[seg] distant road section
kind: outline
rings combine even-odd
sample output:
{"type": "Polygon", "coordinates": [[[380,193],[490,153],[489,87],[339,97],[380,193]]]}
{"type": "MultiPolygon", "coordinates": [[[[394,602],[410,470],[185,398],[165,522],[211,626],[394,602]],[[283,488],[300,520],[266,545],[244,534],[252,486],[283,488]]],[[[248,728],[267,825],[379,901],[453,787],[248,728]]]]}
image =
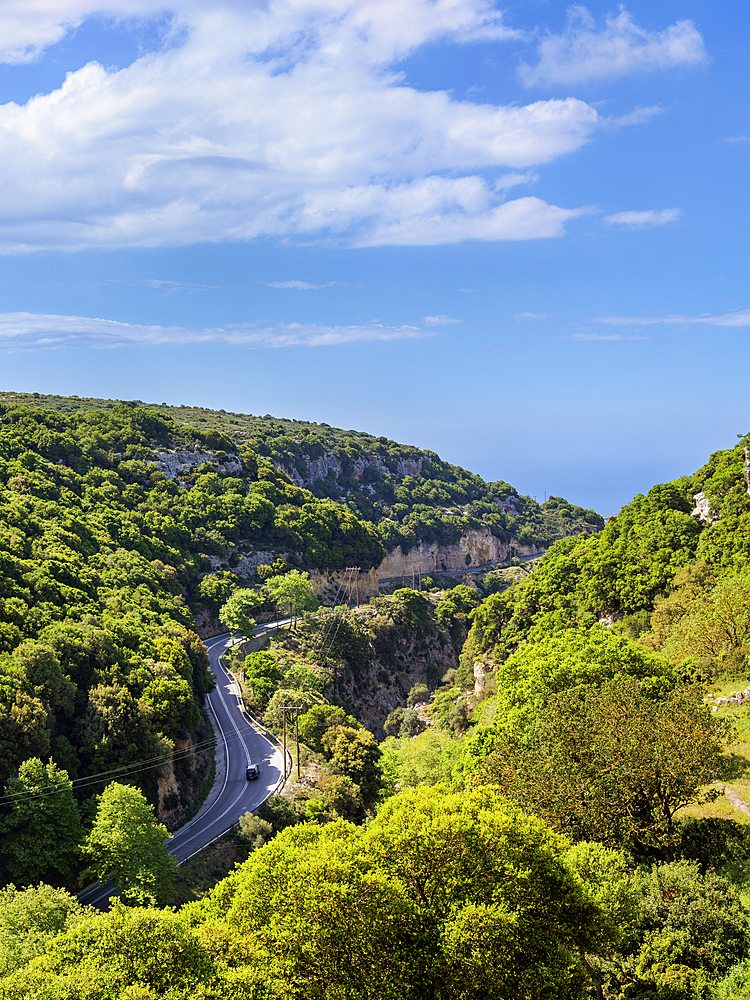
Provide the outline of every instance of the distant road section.
{"type": "MultiPolygon", "coordinates": [[[[212,794],[194,818],[178,830],[167,844],[168,849],[181,863],[226,832],[243,814],[256,808],[277,789],[284,775],[283,752],[255,726],[244,712],[236,682],[220,663],[220,656],[232,641],[228,634],[206,641],[210,663],[217,680],[216,689],[206,697],[217,728],[217,754],[223,749],[226,766],[218,796],[212,794]],[[249,761],[259,764],[261,774],[257,780],[248,781],[244,773],[249,761]]],[[[107,908],[109,898],[115,893],[113,883],[97,884],[82,891],[78,897],[81,902],[103,909],[107,908]]]]}

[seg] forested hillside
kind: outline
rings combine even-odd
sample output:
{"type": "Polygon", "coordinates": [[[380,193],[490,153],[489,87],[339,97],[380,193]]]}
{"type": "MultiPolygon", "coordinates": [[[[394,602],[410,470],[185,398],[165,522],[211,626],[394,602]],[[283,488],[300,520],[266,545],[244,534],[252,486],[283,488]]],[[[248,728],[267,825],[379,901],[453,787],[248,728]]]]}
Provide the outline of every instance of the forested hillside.
{"type": "MultiPolygon", "coordinates": [[[[309,1000],[433,1000],[748,1000],[750,996],[750,804],[750,682],[750,436],[714,455],[699,472],[638,496],[596,533],[595,517],[554,498],[541,508],[501,484],[485,484],[429,455],[361,435],[264,418],[179,411],[128,404],[50,400],[4,407],[0,420],[4,643],[2,666],[5,775],[27,759],[5,789],[26,804],[35,779],[60,783],[59,810],[47,812],[46,869],[22,852],[23,810],[7,803],[3,829],[6,872],[31,889],[6,888],[0,907],[0,998],[60,1000],[309,1000]],[[387,530],[461,531],[472,516],[495,531],[549,530],[553,513],[573,536],[560,538],[525,577],[499,593],[430,581],[424,594],[402,587],[359,608],[308,610],[264,649],[232,662],[249,708],[280,732],[285,704],[299,707],[300,754],[287,785],[227,838],[225,856],[243,863],[220,882],[181,880],[175,910],[117,904],[109,915],[87,915],[59,886],[76,870],[78,842],[58,832],[91,820],[92,802],[75,821],[65,769],[79,776],[173,746],[190,732],[208,677],[190,611],[212,605],[226,621],[241,621],[268,596],[305,583],[304,569],[375,565],[388,544],[387,530]],[[275,559],[244,580],[223,567],[254,547],[275,559]]],[[[98,808],[133,797],[128,785],[110,784],[98,808]]]]}
{"type": "MultiPolygon", "coordinates": [[[[216,612],[237,585],[242,555],[258,552],[282,574],[294,567],[324,570],[376,567],[395,538],[405,546],[417,537],[454,538],[469,525],[487,524],[488,530],[543,540],[554,532],[597,527],[597,515],[553,501],[544,509],[505,484],[491,484],[440,461],[436,455],[361,434],[315,425],[191,409],[4,393],[0,405],[0,788],[27,759],[52,760],[75,784],[78,807],[90,819],[96,795],[116,769],[139,785],[169,823],[176,824],[192,807],[210,761],[190,748],[209,742],[198,708],[212,682],[203,645],[196,633],[193,612],[216,612]],[[157,777],[177,747],[178,791],[157,799],[157,777]],[[338,475],[310,476],[310,464],[321,458],[340,469],[338,475]],[[295,484],[284,471],[310,481],[311,490],[295,484]]],[[[5,851],[5,879],[23,877],[5,851]]]]}
{"type": "MultiPolygon", "coordinates": [[[[316,511],[315,521],[341,517],[340,509],[323,504],[325,499],[341,502],[357,520],[372,525],[386,551],[400,545],[405,552],[419,541],[451,544],[469,529],[485,526],[499,538],[543,546],[564,535],[598,530],[603,524],[602,516],[554,496],[542,504],[520,494],[506,482],[486,483],[478,476],[441,460],[435,453],[362,432],[341,430],[322,424],[193,408],[135,404],[166,420],[166,431],[151,437],[151,450],[134,441],[130,453],[109,455],[112,462],[122,457],[133,476],[158,475],[158,469],[146,470],[160,449],[195,449],[221,473],[229,452],[241,458],[243,479],[274,481],[268,470],[277,469],[311,493],[264,494],[278,507],[302,507],[304,512],[277,511],[274,533],[265,522],[255,534],[238,534],[233,524],[210,526],[215,532],[213,554],[242,538],[293,551],[304,565],[326,570],[354,564],[369,567],[382,557],[383,550],[368,544],[369,535],[354,540],[356,544],[343,563],[336,550],[322,550],[306,512],[316,511]]],[[[30,407],[37,413],[64,414],[73,417],[71,427],[82,427],[123,405],[111,401],[0,393],[0,404],[30,407]]],[[[176,478],[193,486],[195,465],[176,478]]]]}

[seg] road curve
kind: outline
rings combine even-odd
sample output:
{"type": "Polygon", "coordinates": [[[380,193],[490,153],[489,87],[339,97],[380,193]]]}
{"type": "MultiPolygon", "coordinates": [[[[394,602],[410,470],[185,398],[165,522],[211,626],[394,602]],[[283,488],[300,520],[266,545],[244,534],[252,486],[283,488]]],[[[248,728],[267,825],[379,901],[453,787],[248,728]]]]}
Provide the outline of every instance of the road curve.
{"type": "MultiPolygon", "coordinates": [[[[193,819],[176,831],[166,846],[179,862],[183,862],[222,835],[247,812],[256,808],[275,791],[283,776],[283,752],[256,728],[244,712],[236,683],[220,662],[221,655],[231,642],[229,634],[206,641],[211,668],[217,679],[216,689],[206,698],[218,732],[217,743],[223,744],[226,768],[219,794],[202,807],[193,819]],[[245,769],[249,760],[260,765],[260,778],[253,781],[246,781],[245,769]]],[[[80,902],[106,910],[109,898],[116,892],[112,882],[102,885],[96,884],[83,890],[78,896],[80,902]]]]}

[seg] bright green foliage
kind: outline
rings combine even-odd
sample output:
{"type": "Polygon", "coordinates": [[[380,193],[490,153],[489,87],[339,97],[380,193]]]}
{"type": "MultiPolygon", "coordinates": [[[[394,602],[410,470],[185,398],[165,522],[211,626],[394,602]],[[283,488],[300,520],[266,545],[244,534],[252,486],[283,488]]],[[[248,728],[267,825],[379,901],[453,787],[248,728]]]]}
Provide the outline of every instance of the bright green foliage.
{"type": "Polygon", "coordinates": [[[0,978],[9,974],[45,952],[48,943],[80,922],[92,911],[89,907],[84,907],[67,891],[44,884],[32,888],[20,889],[11,884],[0,889],[0,978]]]}
{"type": "Polygon", "coordinates": [[[714,992],[715,1000],[750,1000],[750,961],[745,961],[730,968],[729,974],[716,985],[714,992]]]}
{"type": "Polygon", "coordinates": [[[83,834],[78,808],[72,792],[72,785],[67,772],[52,762],[46,765],[38,758],[31,758],[22,764],[17,778],[11,778],[5,788],[5,796],[10,798],[8,814],[2,819],[2,852],[7,870],[13,873],[13,878],[22,885],[37,884],[41,881],[59,881],[68,879],[75,870],[83,834]]]}
{"type": "Polygon", "coordinates": [[[669,634],[677,623],[691,608],[698,598],[704,596],[716,580],[706,561],[699,559],[696,563],[686,566],[677,573],[673,581],[672,589],[667,597],[657,600],[654,610],[650,617],[650,632],[642,638],[641,642],[649,648],[661,649],[669,634]]]}
{"type": "MultiPolygon", "coordinates": [[[[264,713],[264,723],[280,735],[283,723],[282,706],[296,706],[301,709],[300,718],[314,706],[324,704],[324,697],[315,691],[294,689],[282,687],[277,689],[271,698],[264,713]]],[[[287,712],[287,725],[294,724],[293,719],[287,712]]]]}
{"type": "Polygon", "coordinates": [[[626,678],[607,681],[601,688],[587,687],[557,695],[541,713],[526,742],[497,742],[478,771],[488,782],[502,782],[517,801],[576,839],[594,839],[609,845],[624,845],[644,856],[657,856],[671,861],[679,836],[674,817],[678,809],[695,799],[701,787],[710,781],[718,764],[724,730],[701,699],[700,691],[680,689],[661,698],[648,697],[639,681],[626,678]]]}
{"type": "Polygon", "coordinates": [[[265,582],[264,586],[270,597],[277,605],[281,609],[294,620],[303,612],[315,610],[319,605],[307,572],[303,573],[297,570],[292,570],[283,575],[270,577],[265,582]]]}
{"type": "Polygon", "coordinates": [[[334,771],[353,781],[360,793],[365,807],[372,805],[377,797],[382,781],[382,774],[379,764],[381,752],[371,732],[358,725],[354,727],[341,725],[328,729],[323,735],[321,741],[324,753],[332,764],[334,771]]]}
{"type": "Polygon", "coordinates": [[[139,707],[142,713],[151,723],[157,733],[171,739],[177,738],[181,731],[194,728],[198,722],[198,714],[192,692],[188,683],[170,664],[161,663],[153,665],[152,672],[156,675],[145,687],[139,701],[139,707]]]}
{"type": "Polygon", "coordinates": [[[461,743],[442,730],[431,727],[413,738],[388,738],[381,745],[382,756],[379,764],[383,773],[384,795],[389,795],[404,789],[420,786],[433,786],[441,783],[447,785],[451,784],[462,749],[461,743]]]}
{"type": "Polygon", "coordinates": [[[521,732],[526,731],[552,695],[584,686],[598,687],[608,680],[622,675],[642,679],[650,691],[667,690],[674,685],[672,668],[667,660],[651,652],[629,639],[597,624],[588,629],[568,630],[554,633],[535,642],[527,642],[505,661],[497,666],[495,677],[497,688],[495,717],[499,726],[521,732]]]}
{"type": "Polygon", "coordinates": [[[228,571],[220,571],[203,576],[195,590],[195,596],[217,613],[238,587],[238,578],[235,574],[228,571]]]}
{"type": "Polygon", "coordinates": [[[346,714],[342,708],[328,704],[316,704],[299,716],[299,732],[301,741],[316,752],[320,754],[323,750],[323,738],[329,729],[344,726],[355,728],[359,725],[354,718],[346,714]]]}
{"type": "Polygon", "coordinates": [[[539,822],[516,811],[489,789],[454,796],[441,789],[418,789],[390,800],[366,831],[341,823],[287,830],[251,858],[204,901],[187,908],[197,932],[203,927],[225,928],[225,949],[242,940],[246,955],[253,956],[256,980],[278,983],[274,996],[319,998],[388,997],[397,1000],[501,1000],[583,997],[570,975],[571,950],[591,937],[598,911],[576,878],[567,871],[561,856],[562,842],[539,822]]]}
{"type": "Polygon", "coordinates": [[[251,615],[252,610],[261,606],[265,603],[263,597],[255,590],[248,588],[236,589],[224,604],[219,612],[219,619],[232,633],[237,635],[252,636],[256,624],[251,615]]]}
{"type": "Polygon", "coordinates": [[[203,943],[178,915],[169,910],[131,909],[116,903],[110,913],[100,914],[80,924],[52,943],[47,954],[10,979],[0,983],[0,999],[11,1000],[33,997],[45,1000],[191,1000],[198,997],[213,998],[218,994],[211,992],[218,979],[212,959],[210,942],[203,943]]]}
{"type": "Polygon", "coordinates": [[[104,881],[111,877],[124,900],[140,905],[162,903],[168,898],[176,872],[177,864],[164,845],[170,835],[162,824],[156,822],[152,808],[138,790],[130,786],[112,782],[98,798],[99,802],[95,823],[83,846],[83,853],[91,862],[87,872],[104,881]]]}

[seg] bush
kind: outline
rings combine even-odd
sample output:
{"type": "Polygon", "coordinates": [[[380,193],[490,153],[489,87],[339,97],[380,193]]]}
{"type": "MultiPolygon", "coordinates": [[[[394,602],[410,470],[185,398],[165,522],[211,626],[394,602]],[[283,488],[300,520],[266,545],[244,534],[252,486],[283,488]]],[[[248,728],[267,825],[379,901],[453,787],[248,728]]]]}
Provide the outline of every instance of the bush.
{"type": "Polygon", "coordinates": [[[250,812],[241,816],[239,824],[241,837],[250,842],[251,849],[255,850],[261,847],[274,836],[275,832],[271,823],[250,812]]]}

